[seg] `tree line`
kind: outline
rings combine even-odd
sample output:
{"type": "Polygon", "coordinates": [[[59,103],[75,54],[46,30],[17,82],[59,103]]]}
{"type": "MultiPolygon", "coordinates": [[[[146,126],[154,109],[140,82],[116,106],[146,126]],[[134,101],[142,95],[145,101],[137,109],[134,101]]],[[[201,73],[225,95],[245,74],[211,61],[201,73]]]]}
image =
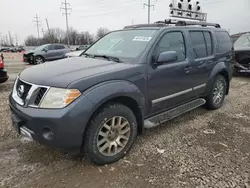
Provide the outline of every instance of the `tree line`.
{"type": "MultiPolygon", "coordinates": [[[[50,30],[45,32],[43,37],[42,38],[38,38],[32,35],[28,36],[25,40],[25,45],[28,46],[36,46],[45,44],[50,43],[54,43],[67,44],[67,32],[59,28],[51,28],[50,30]]],[[[87,45],[91,44],[95,41],[102,37],[110,31],[106,28],[99,28],[94,36],[94,34],[91,34],[87,31],[79,32],[75,29],[73,28],[69,28],[69,39],[70,45],[87,45]]]]}

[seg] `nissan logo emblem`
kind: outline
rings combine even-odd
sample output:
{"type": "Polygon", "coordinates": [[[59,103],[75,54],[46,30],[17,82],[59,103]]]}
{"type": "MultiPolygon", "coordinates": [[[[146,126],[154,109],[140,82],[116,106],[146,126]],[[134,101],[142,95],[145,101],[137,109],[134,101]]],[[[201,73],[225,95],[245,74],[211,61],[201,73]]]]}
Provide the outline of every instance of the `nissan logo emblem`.
{"type": "Polygon", "coordinates": [[[24,93],[24,85],[20,85],[18,88],[17,93],[20,98],[21,98],[24,93]]]}

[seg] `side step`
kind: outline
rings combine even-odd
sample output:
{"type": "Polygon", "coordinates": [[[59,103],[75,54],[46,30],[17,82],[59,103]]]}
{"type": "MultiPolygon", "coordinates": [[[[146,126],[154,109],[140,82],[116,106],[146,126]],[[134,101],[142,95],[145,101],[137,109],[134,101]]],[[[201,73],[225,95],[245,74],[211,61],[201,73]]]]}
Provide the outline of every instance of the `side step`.
{"type": "Polygon", "coordinates": [[[206,100],[201,98],[195,100],[182,105],[170,110],[164,112],[156,115],[145,120],[144,123],[144,128],[150,128],[155,127],[161,124],[162,123],[172,119],[180,115],[197,108],[205,104],[206,102],[206,100]]]}

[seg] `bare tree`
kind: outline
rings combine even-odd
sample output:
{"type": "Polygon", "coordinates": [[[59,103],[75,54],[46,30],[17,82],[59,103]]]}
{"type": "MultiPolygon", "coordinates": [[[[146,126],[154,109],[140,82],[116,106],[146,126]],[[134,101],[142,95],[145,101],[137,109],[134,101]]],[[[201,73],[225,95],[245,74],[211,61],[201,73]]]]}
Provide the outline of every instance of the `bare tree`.
{"type": "Polygon", "coordinates": [[[25,41],[25,45],[28,46],[36,46],[38,42],[38,39],[35,37],[31,35],[27,37],[25,41]]]}
{"type": "Polygon", "coordinates": [[[79,35],[77,31],[78,30],[76,30],[71,27],[69,30],[69,34],[70,42],[71,45],[76,45],[77,43],[77,42],[79,35]]]}
{"type": "Polygon", "coordinates": [[[109,32],[110,31],[106,28],[100,28],[97,30],[96,39],[99,40],[97,39],[101,38],[109,32]]]}

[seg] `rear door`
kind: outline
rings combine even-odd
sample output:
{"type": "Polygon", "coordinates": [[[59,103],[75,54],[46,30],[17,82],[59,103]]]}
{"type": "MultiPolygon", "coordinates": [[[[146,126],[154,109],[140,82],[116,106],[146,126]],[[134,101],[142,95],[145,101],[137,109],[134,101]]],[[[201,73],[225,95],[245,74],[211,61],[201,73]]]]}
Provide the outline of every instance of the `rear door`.
{"type": "Polygon", "coordinates": [[[191,48],[191,52],[193,59],[192,58],[193,64],[193,86],[194,94],[197,95],[201,95],[205,93],[206,85],[207,82],[210,74],[212,70],[216,63],[215,52],[215,43],[212,41],[215,41],[215,37],[213,33],[209,30],[193,30],[195,31],[190,30],[189,32],[189,36],[191,48]]]}
{"type": "Polygon", "coordinates": [[[66,49],[64,45],[55,45],[56,54],[55,59],[59,59],[63,58],[66,53],[66,49]]]}

